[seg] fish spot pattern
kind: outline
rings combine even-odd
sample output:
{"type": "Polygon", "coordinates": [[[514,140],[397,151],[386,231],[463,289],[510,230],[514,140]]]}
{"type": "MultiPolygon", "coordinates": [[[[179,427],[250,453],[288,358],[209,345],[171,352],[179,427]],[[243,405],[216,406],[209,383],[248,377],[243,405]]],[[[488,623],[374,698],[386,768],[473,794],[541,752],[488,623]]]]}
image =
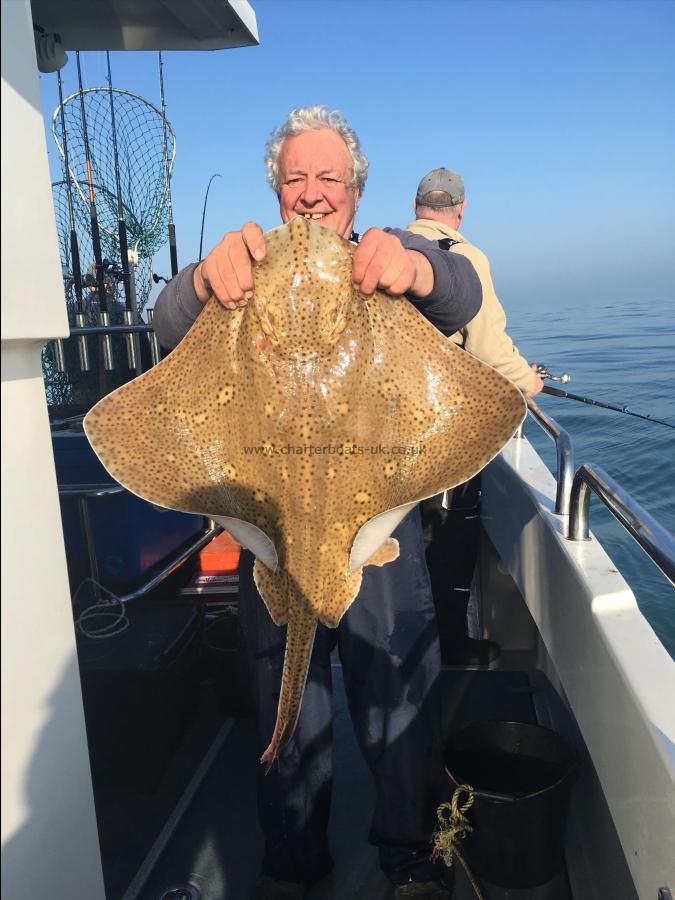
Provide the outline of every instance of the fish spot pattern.
{"type": "Polygon", "coordinates": [[[525,416],[525,404],[519,391],[506,378],[449,342],[404,299],[377,293],[365,299],[351,284],[353,247],[330,230],[299,217],[266,235],[267,259],[254,265],[254,295],[245,308],[229,311],[212,297],[181,344],[155,367],[100,401],[85,418],[85,430],[101,461],[115,479],[135,493],[158,505],[208,516],[228,516],[252,523],[273,542],[279,560],[274,572],[257,559],[254,573],[257,586],[275,622],[288,625],[286,654],[277,722],[267,758],[276,754],[291,732],[297,718],[317,620],[334,628],[357,596],[362,572],[349,572],[349,553],[360,527],[382,512],[433,495],[469,479],[500,451],[525,416]]]}

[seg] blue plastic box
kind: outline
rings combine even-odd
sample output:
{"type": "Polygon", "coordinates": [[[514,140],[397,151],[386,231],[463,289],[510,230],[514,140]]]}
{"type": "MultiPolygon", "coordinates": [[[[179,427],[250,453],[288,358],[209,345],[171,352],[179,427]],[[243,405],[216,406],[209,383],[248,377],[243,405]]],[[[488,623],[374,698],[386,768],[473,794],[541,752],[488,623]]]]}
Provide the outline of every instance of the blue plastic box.
{"type": "MultiPolygon", "coordinates": [[[[161,509],[127,492],[118,495],[87,500],[101,583],[114,592],[140,584],[154,569],[204,531],[207,522],[204,517],[161,509]]],[[[98,485],[116,484],[100,463],[79,425],[63,430],[52,430],[52,440],[59,487],[76,484],[98,485]]],[[[72,595],[84,579],[91,575],[77,499],[61,496],[61,512],[72,595]]]]}

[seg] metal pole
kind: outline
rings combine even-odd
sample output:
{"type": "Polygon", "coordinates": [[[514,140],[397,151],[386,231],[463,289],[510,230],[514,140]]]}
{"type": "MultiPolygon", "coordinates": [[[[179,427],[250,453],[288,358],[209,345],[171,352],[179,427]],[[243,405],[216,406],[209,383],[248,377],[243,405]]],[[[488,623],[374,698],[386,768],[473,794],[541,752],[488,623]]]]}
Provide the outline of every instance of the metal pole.
{"type": "Polygon", "coordinates": [[[583,464],[577,470],[573,481],[570,510],[569,529],[569,539],[573,541],[582,541],[589,540],[589,503],[591,490],[600,498],[614,516],[640,545],[671,582],[675,585],[675,541],[668,531],[649,513],[642,507],[613,479],[600,467],[590,464],[583,464]]]}
{"type": "Polygon", "coordinates": [[[168,152],[166,126],[166,110],[164,92],[162,52],[158,50],[159,64],[159,72],[162,118],[163,122],[163,143],[165,167],[166,192],[168,211],[168,227],[170,250],[172,278],[178,273],[178,269],[175,226],[173,220],[173,215],[171,195],[171,169],[168,152]]]}
{"type": "MultiPolygon", "coordinates": [[[[76,50],[76,56],[83,136],[89,193],[91,230],[96,269],[96,278],[99,297],[99,324],[104,327],[110,324],[106,292],[101,249],[100,236],[93,185],[92,170],[81,72],[80,57],[80,52],[76,50]]],[[[108,372],[114,369],[111,339],[109,335],[104,334],[101,339],[102,343],[104,367],[108,372]]]]}
{"type": "MultiPolygon", "coordinates": [[[[156,365],[160,362],[161,358],[160,346],[153,327],[150,338],[151,342],[151,350],[152,366],[156,365]]],[[[154,309],[147,309],[148,324],[153,325],[154,309]]]]}
{"type": "MultiPolygon", "coordinates": [[[[67,137],[65,122],[61,73],[59,69],[57,73],[63,149],[65,167],[66,185],[69,215],[70,231],[71,264],[76,304],[75,322],[78,327],[84,327],[85,323],[82,295],[82,284],[79,248],[75,224],[71,182],[71,174],[69,161],[67,137]]],[[[90,371],[90,365],[86,335],[78,338],[79,359],[81,371],[90,371]]]]}
{"type": "MultiPolygon", "coordinates": [[[[132,291],[129,268],[129,258],[126,226],[122,198],[118,151],[111,71],[110,60],[110,53],[106,51],[108,82],[110,106],[115,178],[117,198],[118,224],[118,231],[125,300],[124,322],[128,325],[134,324],[136,317],[132,302],[132,291]]],[[[125,337],[126,342],[127,358],[129,369],[139,370],[138,338],[129,332],[125,337]]]]}
{"type": "Polygon", "coordinates": [[[556,495],[555,513],[559,515],[568,515],[570,510],[570,497],[574,475],[574,455],[572,443],[568,433],[558,425],[556,421],[544,413],[532,398],[527,398],[528,408],[533,414],[545,432],[554,440],[556,451],[557,472],[556,479],[557,488],[556,495]]]}

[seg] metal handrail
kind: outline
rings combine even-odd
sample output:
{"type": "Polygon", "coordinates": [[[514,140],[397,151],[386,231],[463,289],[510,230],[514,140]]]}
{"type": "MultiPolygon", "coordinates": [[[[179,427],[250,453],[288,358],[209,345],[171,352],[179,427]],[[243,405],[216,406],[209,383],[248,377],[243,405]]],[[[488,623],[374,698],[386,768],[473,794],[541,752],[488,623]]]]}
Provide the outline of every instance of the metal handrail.
{"type": "Polygon", "coordinates": [[[148,333],[153,331],[153,326],[145,323],[137,324],[128,323],[130,324],[108,325],[74,327],[70,328],[70,336],[102,335],[148,333]]]}
{"type": "Polygon", "coordinates": [[[589,517],[590,491],[594,492],[670,581],[675,585],[675,540],[665,528],[600,467],[584,463],[576,471],[572,485],[568,539],[574,541],[589,540],[589,517]]]}
{"type": "MultiPolygon", "coordinates": [[[[526,398],[529,412],[542,429],[555,443],[557,461],[556,478],[556,492],[555,513],[559,515],[568,515],[570,511],[570,498],[574,474],[574,454],[572,442],[569,435],[556,421],[541,410],[532,398],[526,398]]],[[[524,431],[524,421],[514,436],[522,439],[524,431]]]]}
{"type": "MultiPolygon", "coordinates": [[[[122,485],[116,484],[83,484],[61,485],[58,489],[60,497],[78,500],[81,527],[87,550],[90,572],[94,585],[95,596],[100,597],[98,563],[87,501],[130,492],[122,485]]],[[[173,557],[147,581],[131,592],[116,598],[123,604],[143,596],[152,591],[191,556],[200,550],[222,531],[222,527],[209,519],[209,526],[203,534],[173,557]]]]}
{"type": "Polygon", "coordinates": [[[58,485],[58,495],[72,499],[93,499],[115,495],[126,492],[126,488],[119,484],[80,484],[58,485]]]}
{"type": "Polygon", "coordinates": [[[208,529],[196,540],[177,555],[149,580],[135,590],[118,598],[123,604],[136,599],[150,592],[166,579],[169,575],[186,562],[188,558],[200,550],[223,530],[219,525],[208,529]]]}
{"type": "Polygon", "coordinates": [[[59,496],[77,501],[81,529],[86,548],[90,574],[93,583],[95,598],[100,599],[101,594],[98,561],[92,530],[88,501],[92,499],[107,497],[123,493],[127,490],[121,485],[115,484],[82,484],[58,485],[59,496]]]}

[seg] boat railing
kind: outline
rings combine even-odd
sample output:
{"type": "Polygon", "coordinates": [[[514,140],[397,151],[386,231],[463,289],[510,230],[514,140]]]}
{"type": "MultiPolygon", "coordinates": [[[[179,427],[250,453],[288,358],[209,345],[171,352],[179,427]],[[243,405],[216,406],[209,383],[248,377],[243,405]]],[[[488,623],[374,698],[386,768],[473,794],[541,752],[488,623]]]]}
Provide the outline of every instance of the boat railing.
{"type": "MultiPolygon", "coordinates": [[[[528,398],[528,409],[531,416],[555,443],[557,459],[556,492],[555,514],[568,516],[568,526],[565,536],[570,541],[590,540],[589,521],[590,493],[595,493],[603,502],[613,516],[636,541],[671,582],[675,584],[675,539],[662,525],[610,476],[601,468],[593,464],[582,464],[575,472],[572,442],[567,432],[551,417],[544,413],[532,399],[528,398]]],[[[514,436],[521,439],[524,434],[523,422],[514,436]]]]}
{"type": "MultiPolygon", "coordinates": [[[[567,516],[569,514],[571,492],[574,475],[574,453],[571,439],[568,433],[551,417],[544,413],[532,399],[528,398],[527,403],[529,412],[532,417],[547,435],[554,441],[557,460],[555,514],[567,516]]],[[[524,434],[524,421],[516,433],[515,438],[522,438],[524,434]]]]}
{"type": "MultiPolygon", "coordinates": [[[[59,497],[77,500],[81,528],[85,543],[91,578],[95,594],[99,597],[100,583],[98,562],[93,535],[89,505],[90,501],[129,492],[121,484],[71,484],[59,486],[59,497]]],[[[124,604],[146,595],[155,589],[172,573],[207,544],[223,529],[209,519],[209,525],[199,537],[170,557],[148,580],[132,591],[117,597],[118,601],[124,604]]]]}
{"type": "Polygon", "coordinates": [[[574,541],[589,540],[589,512],[591,491],[598,496],[613,515],[636,541],[670,581],[675,585],[675,540],[665,528],[609,475],[601,468],[593,464],[583,464],[577,470],[572,483],[568,539],[574,541]]]}

